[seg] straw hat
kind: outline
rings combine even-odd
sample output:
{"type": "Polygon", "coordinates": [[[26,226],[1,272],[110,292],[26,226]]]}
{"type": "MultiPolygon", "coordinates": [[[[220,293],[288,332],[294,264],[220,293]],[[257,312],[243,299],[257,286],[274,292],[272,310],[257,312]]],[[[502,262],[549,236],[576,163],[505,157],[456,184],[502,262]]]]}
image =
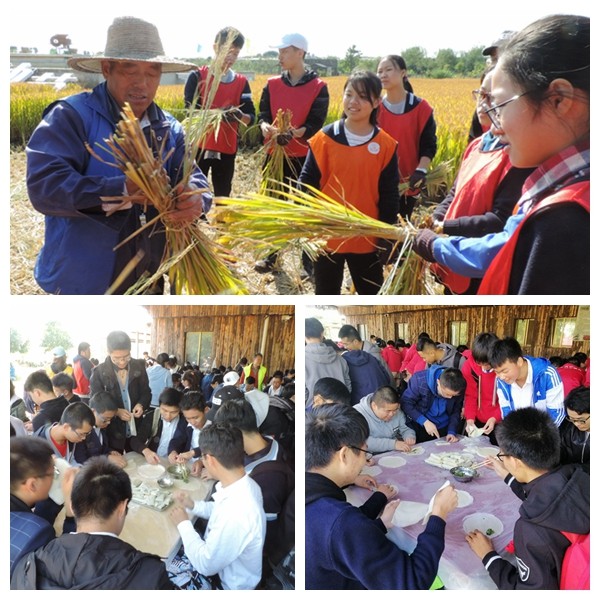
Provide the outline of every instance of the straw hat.
{"type": "Polygon", "coordinates": [[[161,40],[156,26],[139,18],[126,16],[116,18],[108,29],[106,46],[103,54],[94,56],[76,56],[69,59],[66,63],[74,70],[91,73],[102,73],[101,61],[105,60],[146,62],[162,64],[162,73],[172,73],[188,71],[197,68],[195,64],[173,59],[165,56],[161,40]]]}

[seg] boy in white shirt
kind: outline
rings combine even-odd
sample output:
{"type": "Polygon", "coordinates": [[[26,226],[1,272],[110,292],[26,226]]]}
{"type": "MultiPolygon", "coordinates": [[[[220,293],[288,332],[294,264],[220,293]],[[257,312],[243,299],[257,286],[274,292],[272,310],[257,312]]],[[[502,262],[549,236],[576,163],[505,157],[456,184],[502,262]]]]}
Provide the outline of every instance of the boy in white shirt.
{"type": "Polygon", "coordinates": [[[245,473],[243,439],[240,430],[228,424],[210,424],[200,432],[199,445],[202,449],[202,461],[210,477],[218,480],[212,501],[192,501],[187,493],[180,491],[174,494],[177,504],[170,512],[171,518],[177,527],[183,542],[185,553],[196,570],[204,576],[218,575],[223,589],[254,589],[260,581],[262,573],[262,554],[266,531],[266,520],[260,487],[245,473]],[[203,539],[195,529],[187,514],[209,519],[203,539]]]}

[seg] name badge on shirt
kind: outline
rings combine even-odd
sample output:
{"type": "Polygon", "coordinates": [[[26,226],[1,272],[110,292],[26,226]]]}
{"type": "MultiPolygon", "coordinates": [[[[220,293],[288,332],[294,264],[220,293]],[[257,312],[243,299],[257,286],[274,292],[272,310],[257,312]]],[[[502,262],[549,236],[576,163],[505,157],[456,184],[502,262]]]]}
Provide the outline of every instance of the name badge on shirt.
{"type": "Polygon", "coordinates": [[[380,145],[376,142],[370,142],[368,145],[368,149],[369,153],[376,155],[380,152],[380,145]]]}

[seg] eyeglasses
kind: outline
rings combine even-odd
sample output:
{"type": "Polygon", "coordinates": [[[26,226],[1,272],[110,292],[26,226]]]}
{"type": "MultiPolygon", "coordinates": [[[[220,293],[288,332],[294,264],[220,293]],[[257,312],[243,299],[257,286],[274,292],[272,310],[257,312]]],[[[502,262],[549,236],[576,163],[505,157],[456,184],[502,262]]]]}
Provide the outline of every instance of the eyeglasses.
{"type": "Polygon", "coordinates": [[[502,108],[508,104],[514,101],[531,92],[533,90],[529,90],[520,94],[518,94],[498,104],[489,103],[488,100],[489,98],[484,100],[484,101],[488,108],[483,111],[488,115],[488,116],[492,123],[495,128],[501,129],[501,124],[500,120],[501,114],[500,108],[502,108]]]}
{"type": "Polygon", "coordinates": [[[373,457],[374,456],[372,453],[365,450],[361,448],[354,446],[347,446],[350,448],[365,453],[366,456],[365,457],[367,461],[370,461],[373,457]]]}
{"type": "Polygon", "coordinates": [[[96,414],[96,418],[99,423],[102,424],[108,423],[112,422],[115,418],[115,416],[111,417],[105,417],[99,414],[96,414]]]}
{"type": "Polygon", "coordinates": [[[575,418],[572,418],[568,416],[566,417],[568,421],[569,421],[575,424],[584,424],[589,420],[590,416],[589,414],[588,417],[584,419],[580,418],[579,419],[575,418]]]}
{"type": "Polygon", "coordinates": [[[85,439],[91,434],[92,430],[91,430],[87,432],[80,432],[76,430],[74,430],[74,433],[81,439],[85,439]]]}
{"type": "Polygon", "coordinates": [[[131,361],[131,354],[128,354],[128,355],[120,357],[115,357],[111,356],[111,359],[113,363],[127,363],[131,361]]]}
{"type": "Polygon", "coordinates": [[[479,89],[472,90],[471,94],[472,94],[473,99],[478,102],[486,102],[488,101],[490,97],[490,93],[485,90],[479,88],[479,89]]]}
{"type": "Polygon", "coordinates": [[[499,452],[496,454],[496,458],[501,462],[503,462],[502,458],[510,456],[511,455],[505,454],[503,454],[499,452]]]}

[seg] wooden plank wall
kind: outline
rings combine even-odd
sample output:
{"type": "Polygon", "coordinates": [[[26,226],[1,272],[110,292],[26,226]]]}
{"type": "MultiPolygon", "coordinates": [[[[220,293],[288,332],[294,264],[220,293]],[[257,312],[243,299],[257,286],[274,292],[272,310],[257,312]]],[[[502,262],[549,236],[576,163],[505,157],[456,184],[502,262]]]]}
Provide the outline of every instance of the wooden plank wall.
{"type": "Polygon", "coordinates": [[[395,324],[404,322],[408,323],[410,342],[414,343],[419,333],[425,332],[438,341],[446,341],[449,337],[449,322],[454,321],[468,321],[468,337],[470,341],[480,332],[493,332],[500,337],[514,336],[515,319],[534,319],[534,345],[524,347],[525,352],[534,356],[550,356],[555,355],[568,357],[579,351],[589,353],[590,341],[575,342],[571,348],[554,348],[549,345],[553,318],[576,318],[578,306],[572,305],[511,306],[506,305],[492,306],[426,306],[408,305],[406,306],[338,306],[339,312],[346,316],[346,322],[355,326],[363,323],[366,327],[366,335],[376,335],[384,339],[395,339],[395,324]]]}
{"type": "Polygon", "coordinates": [[[295,360],[294,332],[295,327],[294,306],[146,306],[152,317],[152,355],[162,352],[176,355],[181,361],[185,355],[185,341],[187,332],[213,332],[213,355],[219,365],[235,366],[241,357],[246,356],[250,361],[255,353],[262,350],[269,374],[278,369],[294,368],[295,360]],[[268,316],[268,325],[265,333],[265,321],[268,316]]]}

